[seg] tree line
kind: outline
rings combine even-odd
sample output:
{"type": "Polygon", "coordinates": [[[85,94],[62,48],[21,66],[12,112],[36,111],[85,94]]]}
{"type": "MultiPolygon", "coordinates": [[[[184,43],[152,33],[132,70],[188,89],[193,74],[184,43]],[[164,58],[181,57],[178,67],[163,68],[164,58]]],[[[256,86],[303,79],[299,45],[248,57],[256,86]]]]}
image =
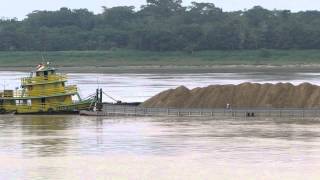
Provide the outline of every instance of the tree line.
{"type": "Polygon", "coordinates": [[[227,12],[211,3],[200,3],[194,2],[189,6],[182,6],[182,0],[147,0],[147,4],[137,10],[132,6],[122,6],[109,8],[103,7],[103,13],[95,14],[86,9],[76,9],[62,8],[56,11],[35,11],[29,14],[24,20],[10,19],[0,19],[0,51],[50,51],[73,50],[108,50],[114,48],[124,48],[153,51],[184,51],[191,52],[201,50],[227,50],[260,49],[320,49],[320,11],[314,11],[292,12],[288,10],[269,10],[256,6],[248,10],[227,12]]]}

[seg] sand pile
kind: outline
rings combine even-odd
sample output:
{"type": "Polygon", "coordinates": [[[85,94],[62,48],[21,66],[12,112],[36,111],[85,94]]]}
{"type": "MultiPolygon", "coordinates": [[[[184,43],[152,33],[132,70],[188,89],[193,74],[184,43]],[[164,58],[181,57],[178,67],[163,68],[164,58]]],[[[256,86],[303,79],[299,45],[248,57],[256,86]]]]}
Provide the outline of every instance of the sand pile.
{"type": "Polygon", "coordinates": [[[166,107],[189,108],[226,108],[228,103],[232,107],[262,107],[285,108],[305,108],[320,107],[320,86],[313,85],[308,83],[305,83],[295,86],[289,83],[267,84],[244,83],[239,85],[214,85],[203,88],[197,88],[190,90],[183,86],[162,92],[146,101],[141,105],[145,107],[166,107]]]}

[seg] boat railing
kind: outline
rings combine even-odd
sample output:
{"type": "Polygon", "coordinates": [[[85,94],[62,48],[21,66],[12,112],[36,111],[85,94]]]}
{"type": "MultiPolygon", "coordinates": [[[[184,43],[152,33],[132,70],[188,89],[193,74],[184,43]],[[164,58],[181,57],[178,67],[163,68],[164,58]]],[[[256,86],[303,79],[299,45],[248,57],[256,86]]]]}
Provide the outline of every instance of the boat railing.
{"type": "Polygon", "coordinates": [[[70,86],[55,88],[49,88],[38,90],[39,89],[29,90],[31,91],[25,90],[20,90],[14,91],[13,96],[13,97],[17,98],[24,97],[24,98],[31,97],[48,96],[52,96],[62,94],[72,94],[77,93],[77,87],[76,85],[72,85],[70,86]]]}
{"type": "Polygon", "coordinates": [[[55,75],[42,76],[30,77],[26,77],[21,79],[21,85],[28,85],[41,84],[53,82],[62,81],[66,81],[67,79],[67,75],[65,74],[53,74],[55,75]]]}

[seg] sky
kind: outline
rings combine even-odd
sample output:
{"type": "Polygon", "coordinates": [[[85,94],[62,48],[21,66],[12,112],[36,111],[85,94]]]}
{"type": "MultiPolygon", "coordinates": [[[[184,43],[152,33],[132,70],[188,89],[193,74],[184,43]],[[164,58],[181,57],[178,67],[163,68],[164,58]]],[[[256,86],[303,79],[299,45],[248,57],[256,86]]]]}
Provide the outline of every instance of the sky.
{"type": "MultiPolygon", "coordinates": [[[[82,8],[86,8],[96,13],[100,13],[103,6],[109,7],[120,6],[132,6],[139,7],[142,5],[146,4],[146,0],[0,0],[0,18],[15,18],[21,19],[25,18],[27,14],[35,10],[57,10],[63,7],[67,7],[73,9],[82,8]]],[[[223,8],[224,11],[228,11],[249,9],[256,5],[259,5],[263,7],[271,10],[276,9],[288,9],[295,12],[297,11],[312,10],[320,10],[320,0],[183,0],[184,6],[190,5],[191,1],[200,2],[207,2],[214,3],[218,7],[223,8]]]]}

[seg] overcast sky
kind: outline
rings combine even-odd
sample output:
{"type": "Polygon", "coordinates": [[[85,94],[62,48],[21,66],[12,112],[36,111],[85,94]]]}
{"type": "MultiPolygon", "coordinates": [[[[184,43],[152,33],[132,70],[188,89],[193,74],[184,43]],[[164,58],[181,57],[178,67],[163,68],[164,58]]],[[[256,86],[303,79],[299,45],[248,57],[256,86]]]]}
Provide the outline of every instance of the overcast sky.
{"type": "MultiPolygon", "coordinates": [[[[86,8],[97,13],[101,13],[101,6],[113,7],[114,6],[134,6],[139,7],[144,4],[146,4],[146,0],[0,0],[1,3],[0,8],[0,17],[6,17],[10,18],[15,17],[22,19],[26,16],[25,15],[35,10],[56,10],[62,7],[67,7],[72,9],[81,8],[86,8]]],[[[224,11],[239,10],[248,9],[256,5],[262,6],[268,9],[288,9],[293,11],[308,10],[320,10],[320,0],[184,0],[184,5],[189,5],[191,1],[200,2],[210,2],[216,4],[216,6],[223,8],[224,11]]]]}

